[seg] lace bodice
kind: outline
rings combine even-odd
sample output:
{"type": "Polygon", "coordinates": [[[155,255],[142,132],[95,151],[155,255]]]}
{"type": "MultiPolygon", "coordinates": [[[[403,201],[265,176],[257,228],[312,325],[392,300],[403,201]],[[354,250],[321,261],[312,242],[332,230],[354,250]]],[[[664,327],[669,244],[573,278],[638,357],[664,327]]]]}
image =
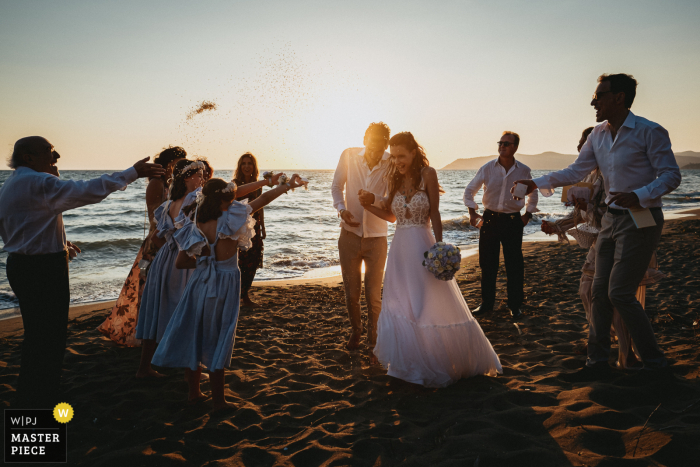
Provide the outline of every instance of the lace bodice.
{"type": "Polygon", "coordinates": [[[408,203],[403,195],[396,193],[392,202],[391,209],[397,219],[397,229],[402,228],[421,226],[428,226],[430,221],[430,205],[428,195],[423,191],[418,191],[412,197],[408,203]]]}

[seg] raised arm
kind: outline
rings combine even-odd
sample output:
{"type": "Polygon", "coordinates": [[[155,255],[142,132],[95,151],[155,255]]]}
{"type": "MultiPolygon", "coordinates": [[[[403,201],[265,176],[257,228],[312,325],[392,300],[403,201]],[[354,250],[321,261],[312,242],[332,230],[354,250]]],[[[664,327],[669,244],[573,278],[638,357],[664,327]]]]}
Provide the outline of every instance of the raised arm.
{"type": "Polygon", "coordinates": [[[54,176],[46,177],[43,182],[44,200],[51,210],[57,213],[100,202],[114,191],[125,189],[127,185],[141,177],[154,177],[162,175],[164,171],[160,165],[147,163],[148,157],[139,161],[132,167],[124,171],[114,173],[110,175],[106,174],[98,178],[86,181],[63,180],[54,176]]]}
{"type": "Polygon", "coordinates": [[[425,167],[422,172],[423,179],[426,185],[426,190],[430,204],[430,217],[436,242],[440,242],[443,241],[443,232],[440,212],[439,207],[440,189],[436,170],[432,167],[425,167]]]}
{"type": "Polygon", "coordinates": [[[236,197],[239,199],[256,190],[263,187],[277,184],[282,173],[282,172],[272,176],[269,183],[267,180],[263,180],[250,183],[239,186],[236,191],[236,197]]]}
{"type": "Polygon", "coordinates": [[[303,186],[303,184],[298,174],[294,174],[291,178],[288,184],[283,184],[264,193],[254,200],[249,203],[253,211],[254,212],[262,208],[284,193],[286,193],[293,188],[297,188],[303,186]]]}
{"type": "Polygon", "coordinates": [[[546,197],[550,197],[554,193],[554,189],[562,186],[571,185],[580,181],[598,166],[592,144],[593,134],[591,134],[582,148],[577,158],[571,165],[564,169],[547,174],[533,180],[524,179],[515,181],[511,190],[511,194],[517,182],[528,186],[527,194],[531,194],[534,190],[539,188],[541,193],[546,197]]]}

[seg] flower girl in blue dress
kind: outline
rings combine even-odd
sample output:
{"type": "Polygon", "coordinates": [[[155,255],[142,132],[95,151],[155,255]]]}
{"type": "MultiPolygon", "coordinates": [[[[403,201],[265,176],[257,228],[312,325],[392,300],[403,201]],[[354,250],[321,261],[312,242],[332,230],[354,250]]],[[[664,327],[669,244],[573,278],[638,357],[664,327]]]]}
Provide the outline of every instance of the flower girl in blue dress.
{"type": "MultiPolygon", "coordinates": [[[[169,199],[156,209],[154,215],[157,225],[152,241],[160,248],[149,268],[140,306],[136,329],[136,339],[143,339],[140,365],[136,375],[139,378],[163,376],[151,368],[151,362],[156,346],[161,340],[173,313],[178,304],[193,270],[175,268],[175,263],[179,251],[173,235],[188,221],[185,208],[193,203],[197,194],[201,191],[203,172],[206,167],[203,162],[181,159],[174,167],[170,188],[169,199]]],[[[238,190],[242,193],[249,193],[265,185],[268,181],[260,181],[244,185],[238,190]]],[[[272,182],[276,182],[281,173],[272,177],[272,182]]]]}
{"type": "Polygon", "coordinates": [[[176,262],[178,268],[194,270],[180,301],[172,316],[152,361],[155,365],[169,367],[185,367],[188,374],[189,401],[205,398],[200,389],[201,366],[208,368],[211,378],[214,410],[234,406],[224,399],[224,368],[230,365],[240,305],[240,271],[238,267],[237,254],[239,248],[246,249],[252,245],[251,238],[255,235],[252,214],[292,188],[302,186],[299,176],[295,174],[288,182],[268,191],[248,204],[236,201],[236,184],[215,178],[206,183],[196,204],[187,207],[186,212],[194,209],[194,221],[187,222],[174,236],[180,250],[176,262]]]}
{"type": "Polygon", "coordinates": [[[151,360],[157,344],[161,339],[171,315],[177,305],[192,271],[175,269],[178,249],[173,237],[178,227],[174,220],[181,215],[181,210],[187,198],[202,186],[202,178],[203,162],[182,159],[175,164],[169,192],[169,199],[154,211],[154,218],[157,224],[152,240],[159,249],[149,268],[139,309],[136,330],[136,339],[143,339],[140,365],[135,377],[142,378],[162,375],[151,368],[151,360]]]}

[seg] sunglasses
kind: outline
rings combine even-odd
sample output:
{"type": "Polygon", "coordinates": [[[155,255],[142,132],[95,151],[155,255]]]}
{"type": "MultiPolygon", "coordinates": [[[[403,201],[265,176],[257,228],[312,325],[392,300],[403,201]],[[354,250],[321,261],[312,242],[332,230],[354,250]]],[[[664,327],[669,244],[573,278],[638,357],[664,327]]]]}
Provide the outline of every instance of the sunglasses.
{"type": "Polygon", "coordinates": [[[499,147],[502,146],[506,147],[506,148],[515,143],[509,142],[500,141],[496,143],[499,147]]]}
{"type": "Polygon", "coordinates": [[[595,101],[599,100],[600,96],[607,93],[612,93],[612,91],[603,91],[599,92],[593,93],[592,100],[595,101]]]}

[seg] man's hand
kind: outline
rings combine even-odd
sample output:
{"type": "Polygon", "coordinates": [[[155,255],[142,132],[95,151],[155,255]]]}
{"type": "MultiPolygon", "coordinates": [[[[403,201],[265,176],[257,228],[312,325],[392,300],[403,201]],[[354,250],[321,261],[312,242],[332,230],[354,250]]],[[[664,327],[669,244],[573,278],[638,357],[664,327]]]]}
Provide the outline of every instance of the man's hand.
{"type": "Polygon", "coordinates": [[[266,239],[266,231],[264,225],[261,228],[260,237],[262,240],[266,239]]]}
{"type": "Polygon", "coordinates": [[[160,164],[154,164],[146,162],[151,158],[147,157],[134,164],[133,168],[134,167],[137,172],[139,178],[147,177],[152,178],[156,178],[162,176],[165,172],[165,171],[160,164]]]}
{"type": "Polygon", "coordinates": [[[475,209],[471,208],[469,208],[470,221],[470,225],[474,227],[478,227],[479,223],[480,222],[478,221],[483,219],[483,217],[477,213],[475,209]]]}
{"type": "Polygon", "coordinates": [[[375,202],[375,198],[374,194],[365,190],[362,189],[358,191],[359,199],[360,203],[363,207],[371,205],[375,202]]]}
{"type": "Polygon", "coordinates": [[[608,204],[612,205],[613,203],[620,207],[628,209],[633,208],[640,208],[639,199],[636,193],[632,193],[610,192],[610,195],[613,195],[608,204]]]}
{"type": "Polygon", "coordinates": [[[341,216],[341,218],[348,226],[353,227],[359,227],[360,223],[356,221],[355,220],[354,216],[347,210],[343,210],[341,216]]]}
{"type": "MultiPolygon", "coordinates": [[[[523,184],[528,186],[527,190],[526,195],[528,195],[534,191],[537,187],[537,186],[533,180],[529,179],[525,179],[523,180],[518,180],[513,183],[513,186],[510,191],[512,195],[513,194],[515,187],[518,183],[523,184]]],[[[514,196],[513,196],[514,199],[518,200],[521,199],[514,196]]]]}
{"type": "Polygon", "coordinates": [[[556,231],[554,227],[550,222],[546,221],[542,221],[541,228],[541,230],[545,233],[549,235],[556,233],[556,231]]]}
{"type": "Polygon", "coordinates": [[[521,215],[521,219],[523,223],[524,226],[526,226],[529,222],[532,217],[532,214],[528,213],[524,213],[526,214],[521,215]]]}
{"type": "Polygon", "coordinates": [[[69,254],[69,258],[72,259],[76,257],[78,253],[81,253],[81,249],[68,240],[67,243],[67,247],[69,254]]]}

